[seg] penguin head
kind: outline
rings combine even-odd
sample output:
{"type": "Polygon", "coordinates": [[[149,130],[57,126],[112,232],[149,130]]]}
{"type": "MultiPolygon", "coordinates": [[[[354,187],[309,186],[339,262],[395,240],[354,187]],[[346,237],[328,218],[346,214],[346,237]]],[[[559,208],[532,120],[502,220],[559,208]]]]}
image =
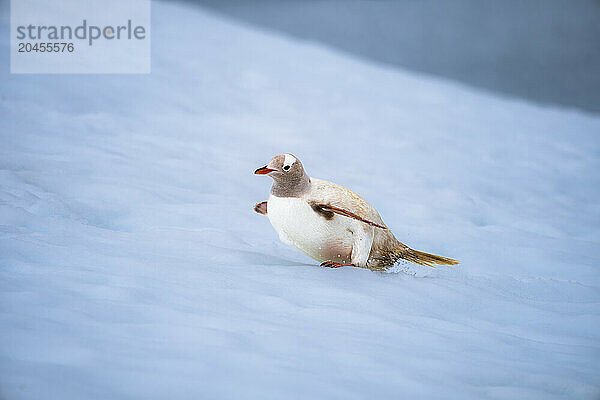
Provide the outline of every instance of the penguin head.
{"type": "Polygon", "coordinates": [[[297,184],[303,182],[307,177],[302,164],[298,158],[291,154],[287,153],[274,156],[266,166],[256,169],[255,174],[264,175],[269,175],[274,179],[276,183],[291,185],[297,184]]]}

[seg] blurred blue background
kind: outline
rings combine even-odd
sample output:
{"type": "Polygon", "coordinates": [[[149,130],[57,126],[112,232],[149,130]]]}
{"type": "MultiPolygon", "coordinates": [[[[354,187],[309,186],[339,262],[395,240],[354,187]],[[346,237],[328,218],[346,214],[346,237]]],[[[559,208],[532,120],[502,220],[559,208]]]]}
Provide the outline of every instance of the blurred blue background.
{"type": "Polygon", "coordinates": [[[546,104],[568,106],[597,113],[600,111],[600,0],[510,0],[496,1],[462,0],[446,1],[424,0],[382,1],[331,0],[315,1],[294,0],[290,1],[258,0],[245,1],[189,0],[192,2],[237,20],[287,34],[294,37],[321,43],[366,59],[455,80],[477,87],[546,104]]]}

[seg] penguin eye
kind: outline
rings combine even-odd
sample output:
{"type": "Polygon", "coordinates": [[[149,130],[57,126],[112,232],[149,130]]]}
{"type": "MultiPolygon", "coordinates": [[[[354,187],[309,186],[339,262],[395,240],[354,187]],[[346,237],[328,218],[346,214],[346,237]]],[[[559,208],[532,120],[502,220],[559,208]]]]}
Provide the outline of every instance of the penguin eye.
{"type": "Polygon", "coordinates": [[[291,166],[287,165],[282,168],[286,171],[290,169],[290,167],[291,166]]]}

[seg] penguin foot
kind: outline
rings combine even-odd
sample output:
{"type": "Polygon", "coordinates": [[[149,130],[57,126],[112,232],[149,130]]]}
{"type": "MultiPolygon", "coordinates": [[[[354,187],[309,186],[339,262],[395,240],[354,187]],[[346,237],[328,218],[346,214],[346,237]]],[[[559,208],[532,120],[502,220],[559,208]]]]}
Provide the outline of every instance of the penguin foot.
{"type": "Polygon", "coordinates": [[[322,263],[321,262],[320,266],[325,267],[333,268],[337,268],[347,266],[354,266],[350,264],[343,264],[332,261],[327,261],[322,263]]]}
{"type": "Polygon", "coordinates": [[[260,214],[266,215],[267,213],[267,201],[263,201],[255,205],[254,210],[256,212],[260,214]]]}

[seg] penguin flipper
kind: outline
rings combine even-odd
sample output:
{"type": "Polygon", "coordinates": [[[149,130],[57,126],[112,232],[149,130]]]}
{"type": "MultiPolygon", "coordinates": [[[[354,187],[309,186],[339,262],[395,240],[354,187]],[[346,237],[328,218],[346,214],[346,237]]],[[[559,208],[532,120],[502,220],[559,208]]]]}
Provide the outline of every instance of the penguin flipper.
{"type": "Polygon", "coordinates": [[[326,219],[332,219],[327,217],[333,213],[341,215],[358,220],[369,225],[379,228],[388,230],[387,226],[381,225],[363,218],[347,210],[330,205],[324,204],[312,203],[311,206],[316,212],[323,214],[326,219]]]}
{"type": "Polygon", "coordinates": [[[267,201],[262,201],[264,202],[257,203],[254,208],[254,211],[260,214],[267,215],[267,201]]]}

